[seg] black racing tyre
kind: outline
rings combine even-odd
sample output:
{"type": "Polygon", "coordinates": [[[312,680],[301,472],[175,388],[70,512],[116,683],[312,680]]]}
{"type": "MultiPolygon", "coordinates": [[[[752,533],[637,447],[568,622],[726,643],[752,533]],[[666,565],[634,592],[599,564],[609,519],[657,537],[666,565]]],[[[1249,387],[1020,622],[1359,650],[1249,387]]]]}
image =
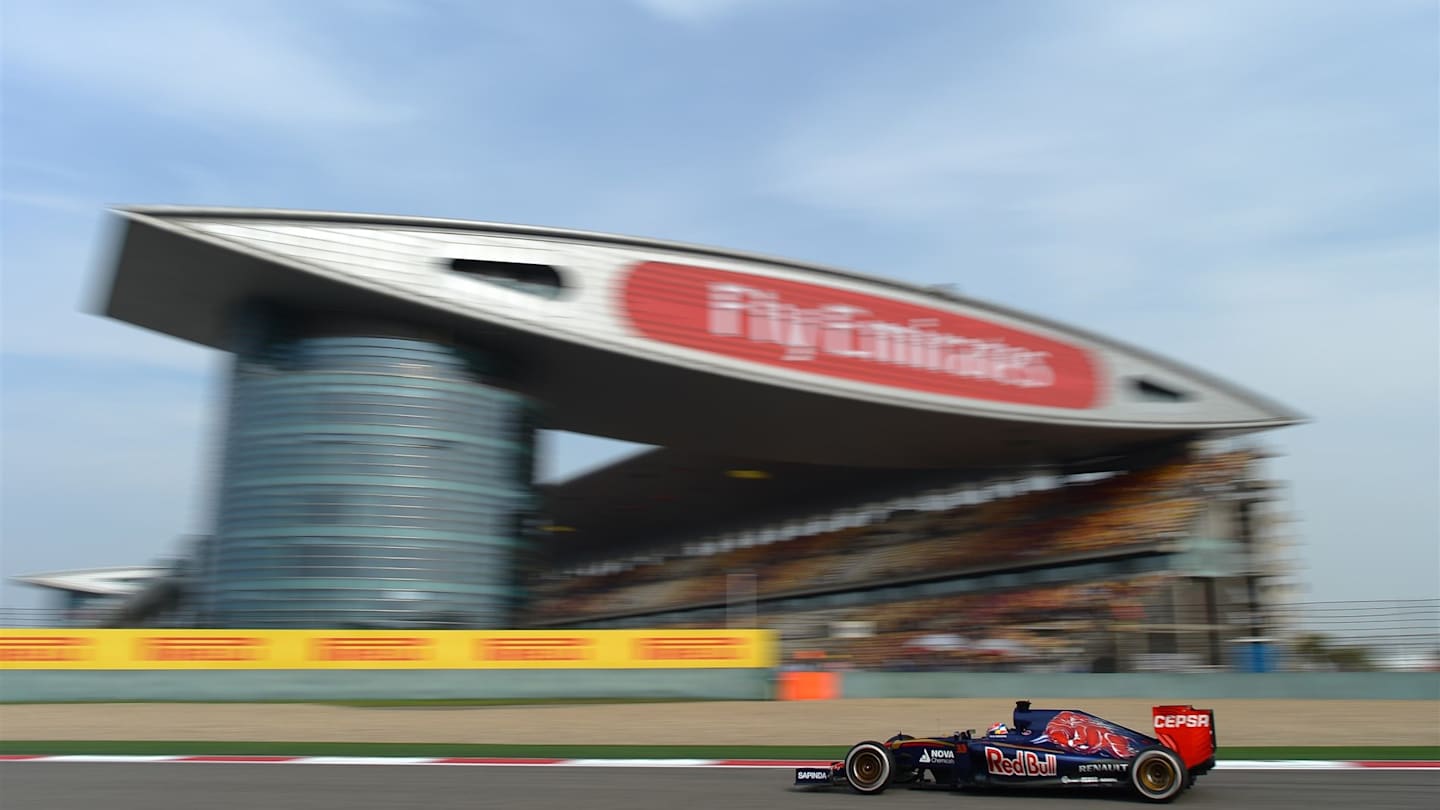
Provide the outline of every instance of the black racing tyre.
{"type": "Polygon", "coordinates": [[[1141,750],[1132,762],[1129,770],[1131,787],[1143,800],[1158,803],[1170,802],[1183,791],[1190,781],[1185,764],[1176,753],[1165,747],[1154,746],[1141,750]]]}
{"type": "Polygon", "coordinates": [[[895,770],[894,760],[889,748],[882,743],[874,741],[864,741],[853,746],[846,755],[844,761],[844,772],[851,789],[856,793],[872,795],[881,793],[892,783],[895,770]]]}

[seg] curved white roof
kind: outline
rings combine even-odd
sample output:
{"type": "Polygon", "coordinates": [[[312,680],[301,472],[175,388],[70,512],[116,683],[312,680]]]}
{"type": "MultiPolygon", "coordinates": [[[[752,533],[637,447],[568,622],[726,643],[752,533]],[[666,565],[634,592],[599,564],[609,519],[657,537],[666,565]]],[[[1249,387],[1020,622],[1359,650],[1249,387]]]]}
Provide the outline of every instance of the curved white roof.
{"type": "Polygon", "coordinates": [[[1202,372],[1096,334],[983,302],[832,268],[705,247],[571,230],[448,220],[314,212],[150,207],[121,209],[126,228],[105,310],[113,317],[203,344],[225,349],[226,317],[239,303],[260,298],[435,324],[524,359],[517,387],[547,404],[548,426],[646,443],[788,461],[877,466],[934,466],[1063,457],[1211,431],[1249,431],[1293,424],[1303,418],[1285,407],[1202,372]],[[509,269],[560,285],[555,296],[536,295],[498,277],[509,269]]]}
{"type": "Polygon", "coordinates": [[[167,569],[151,566],[99,568],[36,574],[12,578],[16,582],[63,591],[99,595],[126,595],[138,592],[148,583],[162,576],[167,569]]]}

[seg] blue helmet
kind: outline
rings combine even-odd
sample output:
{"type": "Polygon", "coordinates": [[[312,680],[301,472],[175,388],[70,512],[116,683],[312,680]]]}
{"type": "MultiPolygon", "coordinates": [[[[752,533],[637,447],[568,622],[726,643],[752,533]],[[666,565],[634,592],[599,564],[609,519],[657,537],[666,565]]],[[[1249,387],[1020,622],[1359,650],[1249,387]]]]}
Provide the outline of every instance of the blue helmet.
{"type": "Polygon", "coordinates": [[[987,736],[1005,736],[1009,734],[1009,729],[1007,725],[1001,721],[990,726],[987,732],[987,736]]]}

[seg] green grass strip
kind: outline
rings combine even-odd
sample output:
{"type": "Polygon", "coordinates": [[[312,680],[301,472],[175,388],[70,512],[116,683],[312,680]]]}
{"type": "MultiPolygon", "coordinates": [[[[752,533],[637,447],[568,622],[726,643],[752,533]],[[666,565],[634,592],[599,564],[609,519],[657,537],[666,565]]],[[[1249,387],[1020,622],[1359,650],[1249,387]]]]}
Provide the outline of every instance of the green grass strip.
{"type": "MultiPolygon", "coordinates": [[[[177,741],[34,741],[0,740],[0,754],[73,755],[206,755],[475,757],[697,759],[842,759],[846,746],[747,745],[743,746],[583,745],[558,744],[538,745],[406,743],[177,741]]],[[[1440,746],[1268,747],[1221,747],[1219,759],[1280,760],[1440,760],[1440,746]]]]}

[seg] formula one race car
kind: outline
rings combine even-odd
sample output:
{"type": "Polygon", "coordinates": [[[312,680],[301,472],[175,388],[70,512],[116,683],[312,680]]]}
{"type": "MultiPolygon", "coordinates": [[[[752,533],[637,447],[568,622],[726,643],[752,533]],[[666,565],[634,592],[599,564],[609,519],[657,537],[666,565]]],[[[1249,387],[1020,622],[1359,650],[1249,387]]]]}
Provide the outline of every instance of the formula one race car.
{"type": "Polygon", "coordinates": [[[971,730],[940,737],[918,738],[899,733],[885,742],[865,741],[852,746],[844,760],[825,767],[797,768],[795,779],[796,786],[846,786],[860,794],[879,794],[892,785],[962,788],[967,786],[1070,787],[1127,787],[1147,801],[1168,803],[1215,766],[1216,737],[1213,711],[1178,705],[1153,707],[1155,737],[1139,733],[1078,710],[1031,709],[1029,701],[1017,701],[1011,727],[999,722],[981,737],[971,730]]]}

